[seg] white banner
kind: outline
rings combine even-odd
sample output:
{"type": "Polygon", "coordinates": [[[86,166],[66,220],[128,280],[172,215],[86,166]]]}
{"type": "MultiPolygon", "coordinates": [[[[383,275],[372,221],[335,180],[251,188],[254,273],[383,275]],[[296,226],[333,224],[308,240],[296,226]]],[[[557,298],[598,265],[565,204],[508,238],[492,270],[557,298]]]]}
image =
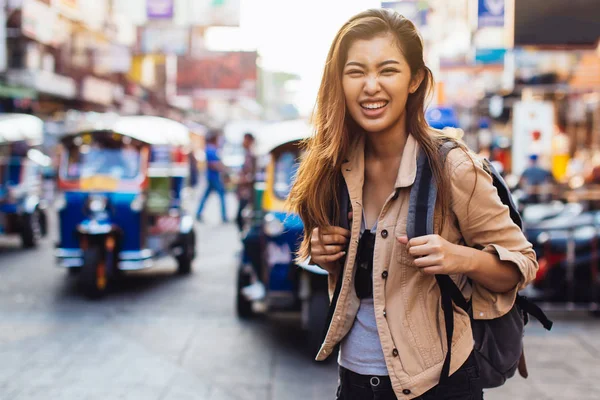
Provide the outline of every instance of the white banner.
{"type": "Polygon", "coordinates": [[[541,165],[546,167],[550,167],[550,160],[552,149],[552,141],[554,130],[554,107],[551,102],[535,101],[519,101],[514,104],[513,113],[512,163],[512,173],[517,175],[521,174],[528,164],[528,160],[531,155],[537,155],[541,165]]]}

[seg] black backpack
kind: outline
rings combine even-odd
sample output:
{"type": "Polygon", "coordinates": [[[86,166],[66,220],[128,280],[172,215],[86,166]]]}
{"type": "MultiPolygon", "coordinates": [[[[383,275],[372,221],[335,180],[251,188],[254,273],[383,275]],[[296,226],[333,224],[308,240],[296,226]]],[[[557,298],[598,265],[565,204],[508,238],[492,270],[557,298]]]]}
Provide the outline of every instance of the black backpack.
{"type": "MultiPolygon", "coordinates": [[[[550,330],[553,324],[545,315],[542,310],[523,296],[517,295],[513,308],[504,316],[489,320],[477,320],[473,318],[470,302],[466,301],[460,290],[448,275],[435,275],[441,292],[441,301],[444,314],[448,351],[443,366],[440,380],[441,384],[448,378],[451,358],[451,347],[454,328],[454,322],[452,302],[469,314],[474,338],[474,354],[478,364],[483,388],[491,388],[500,386],[516,372],[523,352],[523,341],[524,327],[528,321],[528,315],[532,315],[541,322],[545,329],[550,330]]],[[[419,156],[415,181],[411,189],[409,205],[409,216],[407,222],[407,235],[409,239],[434,233],[433,217],[435,208],[437,189],[427,156],[422,150],[419,156]]],[[[509,206],[511,219],[522,229],[522,220],[512,199],[509,189],[500,175],[487,160],[483,160],[486,171],[492,176],[494,185],[503,204],[509,206]]],[[[441,147],[440,151],[444,161],[449,151],[457,147],[454,141],[447,141],[441,147]]]]}

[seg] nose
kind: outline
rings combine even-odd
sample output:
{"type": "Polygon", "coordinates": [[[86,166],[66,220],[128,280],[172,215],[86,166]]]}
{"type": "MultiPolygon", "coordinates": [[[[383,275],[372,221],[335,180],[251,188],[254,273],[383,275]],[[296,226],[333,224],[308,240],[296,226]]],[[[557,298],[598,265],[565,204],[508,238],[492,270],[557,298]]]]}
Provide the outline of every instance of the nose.
{"type": "Polygon", "coordinates": [[[370,95],[376,94],[380,89],[380,85],[378,80],[376,76],[367,76],[366,79],[364,87],[365,94],[370,95]]]}

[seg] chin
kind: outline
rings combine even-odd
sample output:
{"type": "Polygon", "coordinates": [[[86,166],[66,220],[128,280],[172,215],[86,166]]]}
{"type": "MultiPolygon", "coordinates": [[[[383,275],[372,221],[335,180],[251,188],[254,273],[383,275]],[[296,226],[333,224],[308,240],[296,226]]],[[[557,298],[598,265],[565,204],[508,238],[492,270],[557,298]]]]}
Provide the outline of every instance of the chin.
{"type": "Polygon", "coordinates": [[[368,121],[361,121],[359,122],[359,126],[365,131],[369,133],[373,133],[373,134],[385,131],[392,127],[393,124],[385,121],[374,121],[370,120],[368,121]]]}

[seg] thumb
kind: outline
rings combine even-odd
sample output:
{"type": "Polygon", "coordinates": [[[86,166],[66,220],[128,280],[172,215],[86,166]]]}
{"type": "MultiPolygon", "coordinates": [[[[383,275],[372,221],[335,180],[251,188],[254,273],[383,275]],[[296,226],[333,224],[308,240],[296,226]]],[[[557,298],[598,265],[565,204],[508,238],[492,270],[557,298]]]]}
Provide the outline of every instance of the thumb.
{"type": "Polygon", "coordinates": [[[408,237],[406,236],[398,236],[397,239],[398,242],[402,244],[407,245],[409,241],[408,237]]]}

